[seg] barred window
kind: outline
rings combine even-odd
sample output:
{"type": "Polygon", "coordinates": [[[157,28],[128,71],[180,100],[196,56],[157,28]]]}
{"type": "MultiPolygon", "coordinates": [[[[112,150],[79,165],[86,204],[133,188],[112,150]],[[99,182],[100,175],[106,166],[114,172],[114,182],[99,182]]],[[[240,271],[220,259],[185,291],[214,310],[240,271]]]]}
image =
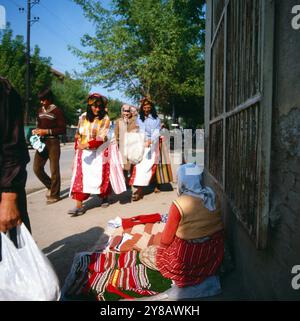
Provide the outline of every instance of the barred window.
{"type": "Polygon", "coordinates": [[[205,109],[206,137],[208,143],[206,147],[206,166],[210,175],[216,184],[220,186],[232,210],[256,243],[258,248],[265,248],[267,239],[269,178],[269,174],[272,103],[272,81],[273,77],[272,66],[274,3],[261,0],[212,0],[207,2],[207,21],[206,42],[207,52],[206,91],[205,109]]]}

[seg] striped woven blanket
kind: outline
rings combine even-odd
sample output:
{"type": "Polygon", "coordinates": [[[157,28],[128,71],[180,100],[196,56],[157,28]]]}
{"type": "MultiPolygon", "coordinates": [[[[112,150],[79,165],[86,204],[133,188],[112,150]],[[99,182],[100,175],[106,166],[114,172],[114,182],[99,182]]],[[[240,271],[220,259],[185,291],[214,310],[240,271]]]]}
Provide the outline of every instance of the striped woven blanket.
{"type": "Polygon", "coordinates": [[[138,251],[130,251],[130,252],[118,254],[114,252],[103,253],[99,252],[90,253],[85,253],[79,257],[72,267],[72,278],[68,277],[68,284],[64,286],[64,299],[71,300],[71,299],[92,300],[118,300],[122,298],[131,299],[138,297],[151,296],[163,292],[171,287],[171,280],[163,278],[159,272],[151,270],[140,263],[138,251]]]}

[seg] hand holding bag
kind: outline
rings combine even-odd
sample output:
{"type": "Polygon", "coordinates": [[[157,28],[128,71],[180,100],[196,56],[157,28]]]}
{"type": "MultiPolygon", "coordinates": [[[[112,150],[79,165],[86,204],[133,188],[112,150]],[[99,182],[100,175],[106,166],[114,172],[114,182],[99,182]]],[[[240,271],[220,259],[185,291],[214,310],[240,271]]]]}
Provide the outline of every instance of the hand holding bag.
{"type": "Polygon", "coordinates": [[[2,260],[0,262],[0,301],[52,301],[59,300],[60,296],[60,292],[59,281],[48,258],[42,252],[37,246],[31,235],[23,223],[17,229],[17,239],[19,247],[17,249],[7,234],[0,232],[1,239],[0,248],[2,260]]]}
{"type": "Polygon", "coordinates": [[[40,153],[44,150],[45,146],[45,143],[41,141],[41,140],[40,136],[36,135],[34,135],[29,138],[31,139],[29,139],[32,146],[32,147],[40,153]]]}

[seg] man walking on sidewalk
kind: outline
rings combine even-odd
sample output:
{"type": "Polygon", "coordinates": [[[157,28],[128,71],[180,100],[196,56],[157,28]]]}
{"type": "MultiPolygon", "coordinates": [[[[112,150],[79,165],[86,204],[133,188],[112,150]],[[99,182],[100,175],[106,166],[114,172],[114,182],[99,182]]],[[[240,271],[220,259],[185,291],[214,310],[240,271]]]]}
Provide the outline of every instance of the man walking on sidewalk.
{"type": "Polygon", "coordinates": [[[47,194],[47,204],[51,204],[60,200],[60,184],[61,184],[59,163],[60,155],[60,144],[59,135],[64,135],[66,132],[66,126],[64,116],[61,110],[53,104],[53,95],[51,89],[46,89],[38,95],[42,106],[39,108],[37,116],[37,128],[32,131],[32,133],[41,136],[45,144],[45,148],[41,153],[36,151],[34,159],[33,169],[36,175],[39,179],[46,187],[48,189],[47,194]],[[46,163],[49,158],[50,162],[51,179],[46,173],[44,169],[46,163]]]}

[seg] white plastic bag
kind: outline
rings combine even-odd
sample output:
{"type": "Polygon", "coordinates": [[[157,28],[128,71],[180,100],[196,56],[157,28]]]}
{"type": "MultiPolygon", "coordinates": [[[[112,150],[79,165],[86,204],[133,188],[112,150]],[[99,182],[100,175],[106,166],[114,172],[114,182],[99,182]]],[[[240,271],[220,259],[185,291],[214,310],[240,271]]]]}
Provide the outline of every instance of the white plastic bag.
{"type": "Polygon", "coordinates": [[[30,140],[29,138],[31,144],[34,149],[41,153],[44,149],[46,145],[44,144],[46,143],[42,142],[40,136],[36,135],[34,135],[30,137],[30,140]]]}
{"type": "Polygon", "coordinates": [[[124,155],[129,161],[130,163],[135,164],[140,163],[143,158],[145,146],[144,147],[145,141],[145,137],[144,133],[138,132],[126,132],[125,134],[124,155]]]}
{"type": "Polygon", "coordinates": [[[48,258],[42,252],[37,246],[31,235],[23,223],[17,229],[17,238],[19,247],[17,249],[6,233],[0,233],[2,246],[1,250],[2,256],[2,261],[0,261],[0,301],[55,301],[60,299],[60,292],[59,281],[48,258]]]}

